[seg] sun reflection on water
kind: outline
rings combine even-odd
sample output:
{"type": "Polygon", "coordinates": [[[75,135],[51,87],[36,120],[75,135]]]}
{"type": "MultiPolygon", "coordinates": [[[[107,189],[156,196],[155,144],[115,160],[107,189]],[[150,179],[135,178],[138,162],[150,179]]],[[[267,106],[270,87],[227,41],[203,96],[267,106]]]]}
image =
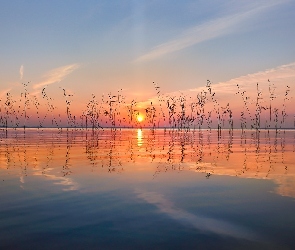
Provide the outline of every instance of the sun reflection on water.
{"type": "Polygon", "coordinates": [[[143,133],[142,135],[142,129],[137,129],[137,144],[139,147],[143,145],[143,141],[142,137],[143,133]]]}

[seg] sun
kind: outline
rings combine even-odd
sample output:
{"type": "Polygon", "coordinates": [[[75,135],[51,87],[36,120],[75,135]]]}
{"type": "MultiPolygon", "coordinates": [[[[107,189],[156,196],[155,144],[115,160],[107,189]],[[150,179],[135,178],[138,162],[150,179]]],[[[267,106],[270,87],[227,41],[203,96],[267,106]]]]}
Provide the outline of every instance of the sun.
{"type": "Polygon", "coordinates": [[[139,123],[143,121],[144,119],[144,117],[143,116],[139,114],[139,116],[138,114],[136,118],[139,123]]]}

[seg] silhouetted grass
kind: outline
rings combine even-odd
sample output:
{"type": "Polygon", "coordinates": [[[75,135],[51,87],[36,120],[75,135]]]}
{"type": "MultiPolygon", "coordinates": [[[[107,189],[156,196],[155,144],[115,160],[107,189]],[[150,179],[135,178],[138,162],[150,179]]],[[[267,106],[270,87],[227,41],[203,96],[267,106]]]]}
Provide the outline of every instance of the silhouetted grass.
{"type": "MultiPolygon", "coordinates": [[[[243,134],[246,129],[254,129],[258,136],[261,129],[275,129],[277,134],[281,128],[286,128],[286,121],[288,116],[286,107],[291,98],[290,95],[290,86],[286,87],[285,93],[280,107],[274,105],[274,100],[277,98],[275,85],[268,81],[268,93],[263,93],[258,83],[256,86],[256,97],[250,97],[237,83],[237,94],[241,96],[242,101],[244,105],[239,117],[234,117],[234,113],[230,101],[223,105],[219,102],[218,97],[214,91],[212,83],[208,80],[204,90],[196,93],[194,97],[185,95],[180,93],[178,96],[171,96],[163,94],[159,85],[153,82],[157,98],[144,108],[145,114],[145,121],[140,125],[136,118],[139,114],[138,101],[134,100],[126,103],[126,98],[123,94],[121,89],[115,94],[110,93],[97,98],[98,94],[92,94],[91,98],[85,105],[79,113],[73,111],[72,105],[75,99],[65,88],[60,88],[60,93],[55,95],[55,98],[62,96],[64,100],[65,107],[56,107],[54,100],[47,92],[47,87],[42,88],[41,97],[35,95],[31,95],[28,90],[29,82],[23,85],[23,92],[19,94],[21,98],[13,97],[11,93],[7,93],[5,97],[0,100],[0,127],[4,128],[6,132],[8,128],[32,127],[41,128],[48,127],[80,129],[91,129],[92,131],[105,128],[111,128],[115,130],[119,128],[145,127],[153,129],[160,128],[170,129],[183,131],[208,129],[211,133],[212,129],[217,129],[218,138],[224,129],[228,130],[229,134],[233,134],[234,126],[234,121],[240,121],[240,127],[243,134]],[[250,107],[254,105],[254,109],[250,107]]],[[[294,128],[295,126],[295,114],[294,116],[294,128]]]]}

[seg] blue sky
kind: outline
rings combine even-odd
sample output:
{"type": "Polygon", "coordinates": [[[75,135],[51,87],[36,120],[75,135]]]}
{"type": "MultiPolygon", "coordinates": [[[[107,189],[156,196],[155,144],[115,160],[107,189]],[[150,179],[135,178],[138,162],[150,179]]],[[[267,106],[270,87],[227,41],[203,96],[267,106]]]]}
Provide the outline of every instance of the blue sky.
{"type": "MultiPolygon", "coordinates": [[[[216,85],[246,76],[278,69],[285,65],[289,65],[290,71],[294,72],[295,52],[295,0],[230,1],[211,0],[181,1],[164,0],[152,1],[90,1],[53,0],[49,1],[11,1],[0,1],[1,66],[0,91],[2,95],[7,91],[17,91],[21,86],[21,82],[30,82],[29,89],[31,94],[38,95],[44,85],[53,92],[62,87],[79,97],[81,102],[90,97],[92,93],[99,94],[123,89],[127,95],[139,101],[144,101],[155,96],[152,81],[157,82],[165,93],[194,89],[204,86],[208,78],[216,85]]],[[[295,73],[287,77],[290,86],[295,78],[295,73]]],[[[275,77],[286,80],[285,76],[279,77],[275,77]]],[[[265,81],[267,76],[261,81],[265,81]]]]}

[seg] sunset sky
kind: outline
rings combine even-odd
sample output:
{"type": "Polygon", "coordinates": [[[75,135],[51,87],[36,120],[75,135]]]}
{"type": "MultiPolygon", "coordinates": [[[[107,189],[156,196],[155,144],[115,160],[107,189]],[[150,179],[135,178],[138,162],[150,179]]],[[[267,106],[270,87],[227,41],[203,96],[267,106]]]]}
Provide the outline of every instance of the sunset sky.
{"type": "Polygon", "coordinates": [[[188,93],[192,96],[206,85],[207,79],[211,81],[216,92],[220,94],[220,99],[228,100],[237,92],[236,84],[256,92],[256,83],[265,84],[268,79],[275,84],[278,90],[277,94],[283,96],[286,86],[290,87],[290,95],[295,97],[295,0],[226,1],[218,0],[172,1],[168,0],[146,1],[137,0],[105,1],[90,0],[86,1],[57,0],[43,1],[10,1],[0,1],[0,28],[1,40],[0,53],[1,57],[0,100],[9,92],[16,96],[24,89],[21,83],[27,82],[30,95],[40,97],[42,90],[45,86],[49,94],[56,99],[63,96],[62,88],[72,95],[77,105],[84,105],[90,99],[92,94],[99,96],[110,92],[116,93],[120,88],[130,100],[134,98],[137,102],[148,103],[156,96],[153,82],[157,83],[164,94],[188,93]]]}

